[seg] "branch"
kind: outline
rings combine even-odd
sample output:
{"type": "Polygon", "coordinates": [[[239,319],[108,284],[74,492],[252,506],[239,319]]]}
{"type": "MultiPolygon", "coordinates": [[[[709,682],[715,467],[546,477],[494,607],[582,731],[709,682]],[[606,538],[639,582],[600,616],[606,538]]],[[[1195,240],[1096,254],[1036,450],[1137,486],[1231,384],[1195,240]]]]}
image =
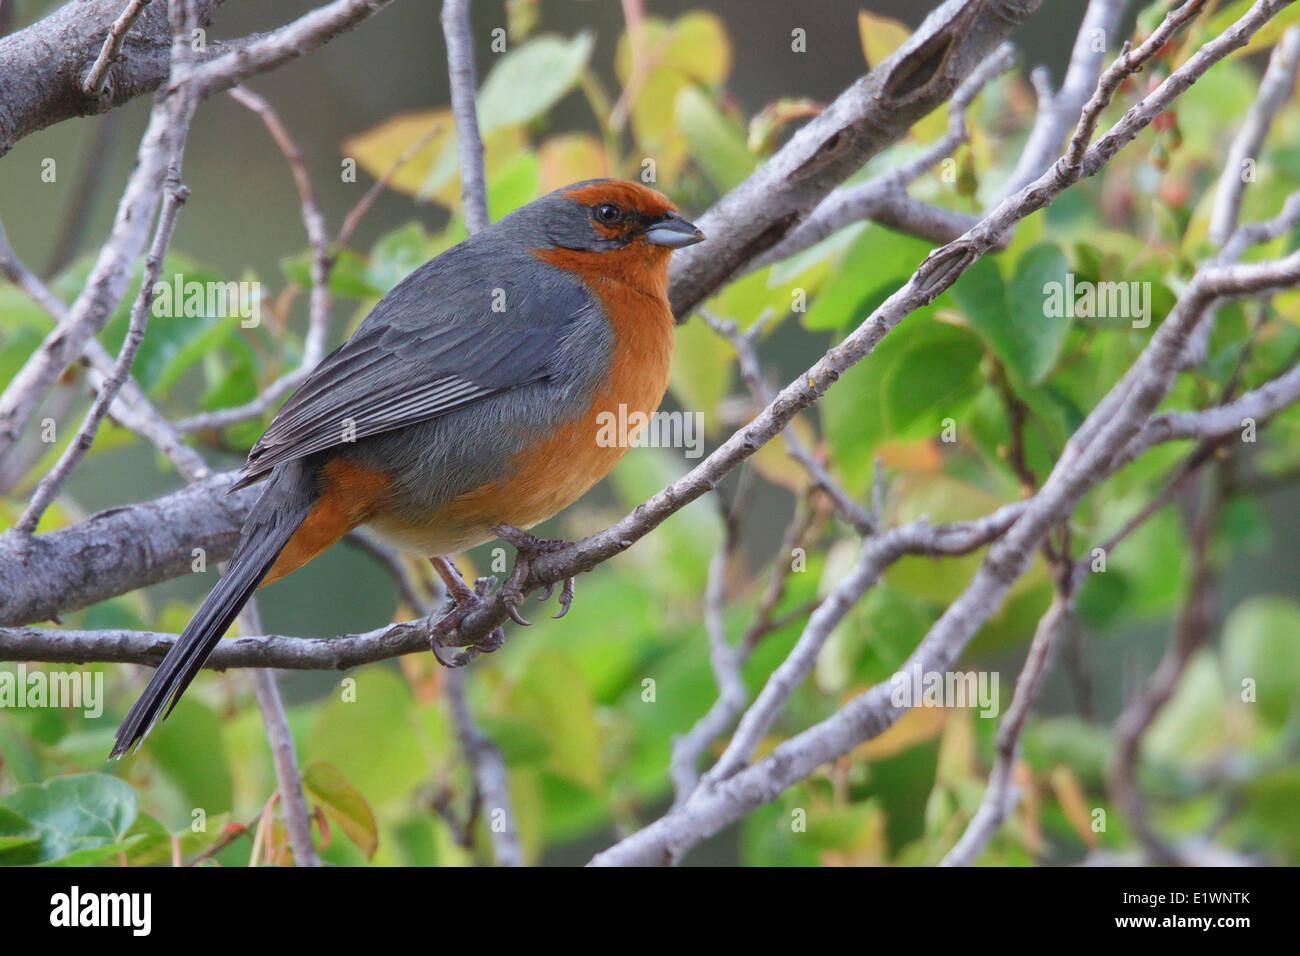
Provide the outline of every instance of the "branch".
{"type": "Polygon", "coordinates": [[[82,91],[88,96],[97,98],[103,93],[108,74],[109,67],[118,60],[126,33],[150,0],[131,0],[120,16],[111,26],[100,52],[82,84],[82,91]]]}
{"type": "Polygon", "coordinates": [[[460,746],[472,768],[482,802],[488,811],[487,825],[491,836],[496,866],[515,867],[522,865],[522,854],[507,783],[507,770],[502,755],[494,743],[474,721],[465,696],[465,685],[469,671],[462,668],[447,671],[445,688],[460,746]],[[499,810],[504,817],[504,828],[497,831],[493,814],[499,810]]]}
{"type": "Polygon", "coordinates": [[[1227,161],[1219,178],[1208,233],[1209,238],[1216,246],[1224,246],[1237,228],[1246,184],[1254,178],[1247,176],[1246,169],[1249,162],[1258,163],[1261,148],[1277,114],[1290,98],[1295,85],[1297,69],[1300,64],[1300,28],[1293,27],[1285,32],[1280,42],[1273,50],[1257,96],[1232,144],[1227,161]]]}
{"type": "Polygon", "coordinates": [[[105,242],[82,290],[63,321],[50,332],[0,396],[0,457],[13,447],[30,415],[63,371],[81,356],[89,340],[99,331],[120,302],[129,283],[135,259],[143,252],[160,198],[170,156],[169,143],[172,126],[172,106],[168,94],[157,98],[138,150],[135,164],[121,199],[110,236],[105,242]]]}
{"type": "Polygon", "coordinates": [[[746,648],[733,646],[727,637],[725,622],[726,584],[730,565],[739,543],[741,503],[746,498],[748,470],[741,473],[741,485],[730,508],[724,509],[726,533],[710,561],[703,604],[705,624],[708,635],[709,660],[719,694],[709,711],[685,734],[673,741],[669,775],[674,784],[675,806],[686,800],[699,782],[699,774],[696,765],[700,756],[713,741],[724,733],[744,707],[748,695],[741,673],[746,648]]]}
{"type": "MultiPolygon", "coordinates": [[[[994,612],[1051,530],[1069,515],[1085,493],[1107,474],[1107,466],[1139,430],[1169,388],[1186,339],[1210,303],[1221,297],[1283,286],[1300,279],[1300,252],[1260,267],[1215,266],[1198,270],[1185,296],[1155,334],[1136,365],[1076,432],[1048,479],[1007,533],[993,544],[971,583],[932,628],[899,672],[949,670],[981,624],[994,612]]],[[[770,755],[729,777],[714,773],[685,805],[592,859],[598,866],[674,862],[688,848],[811,773],[814,768],[887,729],[906,709],[893,703],[889,681],[860,694],[830,718],[779,745],[770,755]]],[[[1241,45],[1283,5],[1262,0],[1221,36],[1209,42],[1098,141],[1077,154],[1074,147],[1019,200],[1029,203],[1034,192],[1103,165],[1136,131],[1130,124],[1147,116],[1153,104],[1170,101],[1215,61],[1241,45]]],[[[1085,142],[1105,102],[1121,80],[1120,72],[1137,70],[1173,34],[1168,25],[1185,23],[1196,0],[1174,11],[1136,52],[1123,54],[1101,81],[1071,143],[1085,142]]],[[[963,256],[944,272],[961,271],[972,261],[963,256]]],[[[1006,200],[990,218],[1006,208],[1006,200]]]]}
{"type": "Polygon", "coordinates": [[[959,84],[1040,5],[1040,0],[948,0],[931,13],[899,50],[847,89],[819,115],[797,131],[791,139],[744,182],[723,197],[697,221],[710,241],[679,251],[673,258],[669,299],[680,320],[758,256],[774,246],[835,188],[873,157],[903,137],[913,124],[953,95],[959,84]]]}
{"type": "MultiPolygon", "coordinates": [[[[148,399],[141,387],[128,374],[118,395],[109,406],[108,413],[110,418],[152,444],[167,457],[187,480],[192,481],[207,477],[211,472],[199,454],[184,443],[177,432],[148,399]]],[[[68,314],[67,305],[17,258],[0,223],[0,272],[33,301],[50,315],[56,324],[65,321],[68,314]]],[[[92,389],[98,393],[112,372],[116,361],[94,337],[88,341],[83,358],[90,368],[88,379],[92,389]]],[[[8,490],[4,481],[0,480],[0,491],[8,490]]]]}
{"type": "Polygon", "coordinates": [[[838,190],[826,198],[798,227],[747,266],[752,270],[792,256],[851,224],[870,219],[895,230],[939,242],[950,242],[968,230],[979,220],[975,217],[932,206],[908,196],[905,189],[925,172],[948,157],[970,138],[965,117],[970,105],[987,84],[1013,67],[1016,57],[1014,47],[1005,42],[964,80],[952,97],[947,130],[941,138],[926,148],[919,157],[898,168],[859,185],[838,190]]]}
{"type": "Polygon", "coordinates": [[[1217,602],[1217,577],[1209,555],[1210,539],[1218,512],[1218,496],[1211,489],[1208,503],[1199,508],[1194,497],[1188,505],[1187,521],[1193,560],[1193,576],[1185,607],[1173,627],[1163,656],[1141,693],[1124,708],[1114,724],[1115,749],[1107,769],[1109,788],[1116,803],[1125,809],[1141,842],[1154,860],[1164,864],[1186,863],[1176,848],[1162,840],[1152,828],[1136,779],[1141,740],[1147,729],[1174,693],[1195,651],[1201,646],[1213,627],[1217,602]]]}
{"type": "Polygon", "coordinates": [[[154,501],[104,510],[68,528],[26,538],[10,530],[0,534],[0,623],[13,624],[57,618],[63,611],[74,610],[120,594],[192,572],[196,550],[210,566],[229,557],[239,538],[239,529],[261,490],[252,487],[226,495],[236,476],[235,472],[219,473],[154,501]]]}
{"type": "MultiPolygon", "coordinates": [[[[0,456],[12,447],[29,417],[55,380],[82,354],[89,339],[101,328],[121,300],[130,277],[132,263],[143,250],[151,221],[156,212],[165,168],[162,153],[168,110],[166,100],[175,93],[175,77],[156,103],[138,153],[136,163],[119,206],[111,235],[104,245],[81,294],[70,310],[68,321],[52,331],[0,396],[0,456]]],[[[318,46],[384,7],[392,0],[335,0],[286,26],[197,66],[190,75],[197,100],[228,88],[257,73],[272,69],[318,46]]],[[[0,42],[0,65],[4,65],[4,44],[0,42]]],[[[147,8],[141,19],[147,19],[152,8],[147,8]]]]}
{"type": "MultiPolygon", "coordinates": [[[[1247,175],[1247,162],[1258,162],[1260,149],[1278,112],[1291,95],[1300,61],[1300,28],[1293,27],[1287,31],[1273,51],[1258,93],[1244,123],[1231,145],[1226,163],[1218,181],[1208,234],[1211,241],[1221,249],[1220,262],[1237,261],[1248,246],[1276,238],[1293,227],[1300,212],[1300,195],[1292,195],[1279,218],[1272,223],[1239,228],[1239,216],[1247,182],[1255,177],[1247,175]]],[[[1202,363],[1206,357],[1216,317],[1213,312],[1188,344],[1183,364],[1183,368],[1192,368],[1202,363]]]]}
{"type": "Polygon", "coordinates": [[[163,186],[166,196],[146,262],[140,289],[130,315],[128,328],[118,357],[110,373],[100,386],[98,393],[79,430],[54,467],[38,484],[26,509],[16,525],[17,532],[26,536],[33,533],[46,509],[54,499],[73,470],[91,446],[106,413],[126,381],[145,334],[154,291],[179,213],[190,191],[181,182],[182,161],[186,139],[195,104],[190,85],[192,73],[187,24],[193,21],[193,8],[174,0],[172,7],[174,25],[179,40],[173,44],[174,54],[172,72],[176,79],[176,96],[172,105],[171,126],[166,135],[166,148],[169,157],[167,174],[163,186]]]}
{"type": "MultiPolygon", "coordinates": [[[[993,12],[982,0],[951,0],[932,14],[901,50],[848,90],[820,116],[807,125],[761,169],[709,213],[714,246],[738,251],[735,263],[709,255],[680,274],[674,286],[673,301],[697,300],[732,274],[738,265],[778,240],[803,209],[810,208],[835,184],[868,158],[903,135],[912,122],[941,102],[975,64],[1038,5],[1039,0],[1009,0],[993,12]],[[751,214],[752,199],[762,194],[763,210],[780,221],[775,225],[751,214]]],[[[335,25],[324,15],[337,10],[371,10],[370,5],[346,4],[339,1],[240,51],[239,56],[224,55],[197,70],[203,93],[245,77],[251,64],[274,66],[276,53],[305,31],[335,25]],[[245,66],[232,74],[236,59],[245,66]]],[[[41,368],[27,376],[36,382],[11,384],[11,391],[21,386],[26,399],[6,415],[4,398],[0,398],[0,447],[6,418],[24,422],[37,398],[66,366],[65,351],[76,355],[93,332],[79,320],[71,324],[71,349],[63,339],[53,355],[32,358],[41,368]]],[[[177,423],[181,433],[243,420],[266,411],[281,393],[297,385],[307,372],[300,369],[281,378],[250,406],[177,423]]]]}
{"type": "MultiPolygon", "coordinates": [[[[220,640],[204,667],[215,671],[236,668],[272,668],[288,670],[341,670],[417,652],[427,652],[429,643],[427,621],[418,620],[390,625],[368,632],[328,638],[311,638],[272,636],[242,636],[220,640]]],[[[111,629],[87,631],[0,627],[0,659],[79,663],[94,662],[159,664],[175,640],[176,634],[111,629]]]]}
{"type": "MultiPolygon", "coordinates": [[[[1093,175],[1217,61],[1242,45],[1289,0],[1262,0],[1225,33],[1208,44],[1131,109],[1087,151],[1079,169],[1066,170],[1060,162],[1020,193],[1003,201],[962,238],[932,253],[908,282],[881,305],[855,331],[781,391],[749,424],[735,433],[703,461],[611,527],[576,544],[531,561],[526,592],[577,575],[622,552],[675,512],[713,488],[726,474],[777,435],[799,411],[818,401],[844,371],[863,359],[903,319],[941,294],[980,256],[992,248],[1017,221],[1045,206],[1083,175],[1093,175]]],[[[497,595],[464,619],[454,640],[472,645],[508,619],[504,604],[497,595]]],[[[71,595],[69,606],[78,606],[86,589],[85,578],[66,579],[42,574],[42,589],[71,595]]],[[[156,573],[154,569],[127,566],[116,571],[117,584],[126,590],[156,573]]],[[[12,617],[0,611],[0,620],[11,624],[41,617],[12,617]]],[[[101,597],[113,593],[104,580],[93,583],[101,597]]],[[[1130,56],[1125,65],[1134,69],[1142,64],[1130,56]]],[[[237,526],[230,526],[227,533],[237,535],[237,526]]],[[[209,528],[215,518],[208,514],[206,523],[209,528]]],[[[51,602],[47,595],[42,602],[48,608],[51,602]]],[[[5,543],[0,537],[0,558],[5,543]]],[[[1122,394],[1112,400],[1123,402],[1122,394]]]]}
{"type": "MultiPolygon", "coordinates": [[[[253,671],[252,679],[259,707],[263,717],[274,766],[284,814],[285,827],[296,866],[323,867],[312,838],[311,817],[302,788],[298,759],[292,734],[274,673],[270,669],[260,668],[253,671]]],[[[262,630],[255,597],[245,605],[240,615],[240,625],[255,633],[262,630]]]]}
{"type": "Polygon", "coordinates": [[[1014,690],[1012,703],[999,725],[996,740],[996,760],[990,773],[987,788],[977,811],[959,840],[942,860],[942,866],[969,866],[978,858],[1015,804],[1017,796],[1012,789],[1012,778],[1022,730],[1033,705],[1052,650],[1060,633],[1073,614],[1073,574],[1055,594],[1052,602],[1037,626],[1014,690]]]}
{"type": "MultiPolygon", "coordinates": [[[[787,426],[781,433],[788,454],[803,466],[812,478],[814,487],[824,492],[831,500],[841,517],[863,535],[874,533],[876,518],[854,500],[831,476],[825,467],[803,443],[792,427],[787,426]]],[[[763,317],[752,325],[747,333],[742,334],[734,321],[719,319],[702,310],[701,318],[718,334],[727,340],[735,350],[740,373],[755,401],[765,407],[774,399],[763,377],[755,346],[765,324],[763,317]]]]}
{"type": "MultiPolygon", "coordinates": [[[[123,38],[122,47],[107,65],[99,94],[88,94],[83,87],[104,51],[109,35],[125,8],[126,0],[79,0],[67,3],[26,29],[0,38],[0,75],[5,77],[4,97],[0,97],[0,157],[23,137],[54,124],[75,117],[102,113],[157,89],[168,75],[172,34],[168,26],[166,4],[145,5],[123,38]]],[[[196,0],[198,23],[208,27],[223,0],[196,0]]],[[[232,44],[209,44],[208,57],[217,56],[232,44]]]]}
{"type": "Polygon", "coordinates": [[[301,216],[312,253],[311,274],[311,288],[308,331],[305,338],[301,366],[313,369],[325,355],[330,323],[330,307],[329,278],[333,263],[325,220],[318,203],[301,151],[275,110],[265,99],[242,87],[229,90],[231,96],[259,116],[289,164],[300,200],[301,216]]]}
{"type": "Polygon", "coordinates": [[[1043,174],[1057,157],[1064,141],[1078,120],[1082,110],[1097,85],[1106,53],[1111,47],[1127,4],[1126,0],[1091,0],[1081,23],[1060,90],[1053,94],[1044,75],[1036,70],[1034,76],[1039,95],[1039,105],[1034,124],[1015,167],[1002,191],[1002,196],[1013,194],[1043,174]]]}
{"type": "Polygon", "coordinates": [[[907,554],[958,555],[969,553],[1008,531],[1024,511],[1024,503],[1015,503],[976,521],[933,527],[922,519],[884,532],[867,540],[851,573],[835,587],[810,618],[795,647],[768,680],[755,702],[746,712],[723,755],[702,780],[705,789],[737,772],[749,761],[789,697],[811,672],[821,649],[832,632],[891,564],[907,554]]]}
{"type": "Polygon", "coordinates": [[[472,235],[490,224],[486,195],[483,146],[479,132],[476,101],[476,86],[473,41],[469,11],[469,0],[443,0],[441,19],[447,50],[452,110],[455,122],[460,161],[462,210],[468,233],[472,235]]]}
{"type": "Polygon", "coordinates": [[[124,385],[144,337],[151,305],[154,297],[153,288],[160,275],[163,257],[170,242],[180,208],[186,200],[189,190],[180,182],[179,149],[174,154],[176,161],[168,176],[167,195],[149,254],[140,290],[132,310],[127,331],[118,356],[109,375],[101,383],[97,395],[80,428],[55,465],[39,482],[23,514],[15,526],[19,533],[27,535],[34,533],[42,515],[57,495],[68,477],[90,448],[106,413],[124,385]]]}

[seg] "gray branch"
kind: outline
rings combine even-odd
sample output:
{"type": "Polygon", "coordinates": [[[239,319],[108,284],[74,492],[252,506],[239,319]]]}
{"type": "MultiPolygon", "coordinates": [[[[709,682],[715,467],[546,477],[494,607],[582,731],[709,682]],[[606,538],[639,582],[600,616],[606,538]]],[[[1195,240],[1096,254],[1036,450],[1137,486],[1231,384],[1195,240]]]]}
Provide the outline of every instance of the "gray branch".
{"type": "Polygon", "coordinates": [[[126,33],[150,0],[131,0],[111,27],[98,56],[88,72],[82,86],[82,90],[87,96],[98,97],[102,94],[109,68],[119,57],[126,33]]]}
{"type": "Polygon", "coordinates": [[[468,233],[472,235],[490,224],[484,175],[484,152],[478,126],[473,38],[470,19],[469,0],[443,0],[441,19],[447,50],[451,97],[460,161],[462,210],[468,233]]]}
{"type": "Polygon", "coordinates": [[[190,85],[192,55],[187,37],[184,33],[186,20],[180,0],[173,0],[173,18],[178,28],[179,40],[173,43],[172,73],[177,93],[170,101],[171,123],[164,146],[168,157],[168,167],[163,187],[166,196],[148,255],[140,288],[130,314],[128,329],[118,356],[109,374],[101,383],[99,391],[78,432],[52,470],[41,479],[16,527],[18,533],[29,535],[34,532],[41,517],[68,477],[90,448],[104,417],[129,376],[130,370],[143,340],[154,295],[153,291],[182,206],[189,192],[181,181],[182,159],[195,104],[190,85]]]}
{"type": "MultiPolygon", "coordinates": [[[[74,117],[105,112],[157,89],[168,76],[171,40],[165,3],[145,6],[125,34],[121,46],[108,66],[99,93],[90,94],[82,87],[105,48],[105,42],[124,8],[124,0],[80,0],[68,3],[27,28],[0,39],[0,76],[4,76],[4,96],[0,98],[0,157],[7,153],[19,139],[46,127],[74,117]]],[[[201,26],[209,26],[222,0],[196,0],[198,19],[201,26]]],[[[208,56],[217,56],[228,47],[210,43],[208,56]]]]}
{"type": "Polygon", "coordinates": [[[786,144],[743,183],[723,197],[697,221],[709,240],[674,254],[669,298],[680,320],[761,254],[774,246],[835,188],[873,157],[903,137],[913,124],[949,98],[968,75],[1040,5],[1041,0],[948,0],[930,14],[901,48],[835,99],[824,112],[801,128],[786,144]]]}
{"type": "MultiPolygon", "coordinates": [[[[323,865],[312,838],[311,817],[303,791],[296,749],[274,672],[266,668],[256,668],[252,673],[253,685],[266,730],[274,766],[286,830],[296,866],[319,867],[323,865]]],[[[260,616],[255,597],[246,604],[239,617],[241,626],[253,633],[261,632],[260,616]]]]}
{"type": "MultiPolygon", "coordinates": [[[[144,249],[150,224],[157,210],[166,163],[164,144],[169,112],[166,101],[174,92],[174,84],[160,94],[141,142],[135,165],[118,207],[113,229],[66,321],[50,333],[0,396],[0,455],[13,446],[34,409],[57,378],[73,362],[79,359],[88,343],[122,299],[136,259],[144,249]]],[[[335,0],[286,26],[196,66],[190,75],[195,97],[200,99],[231,87],[253,75],[274,68],[322,44],[387,5],[392,0],[335,0]]],[[[0,68],[7,75],[22,64],[5,62],[6,45],[0,40],[0,68]]],[[[39,29],[49,18],[14,36],[35,32],[36,49],[45,41],[39,29]]],[[[148,7],[137,22],[137,30],[148,20],[153,9],[148,7]]],[[[29,60],[39,55],[33,50],[24,51],[29,60]]],[[[0,138],[3,134],[3,115],[0,115],[0,138]]]]}
{"type": "Polygon", "coordinates": [[[748,268],[755,269],[789,257],[817,243],[849,225],[865,220],[871,220],[898,231],[941,243],[952,241],[976,224],[977,217],[939,208],[909,197],[905,190],[923,174],[949,156],[969,138],[966,117],[969,106],[988,83],[1014,66],[1016,57],[1014,48],[1008,43],[1002,45],[982,62],[961,84],[952,96],[947,130],[941,138],[926,148],[920,156],[898,168],[859,185],[835,191],[816,207],[810,215],[778,243],[754,260],[748,268]]]}
{"type": "Polygon", "coordinates": [[[1078,122],[1082,109],[1096,87],[1106,53],[1113,46],[1122,16],[1127,4],[1126,0],[1091,0],[1078,32],[1060,90],[1054,93],[1043,74],[1035,72],[1039,103],[1035,121],[1014,169],[1002,191],[1003,196],[1013,194],[1040,176],[1058,156],[1065,138],[1078,122]]]}
{"type": "MultiPolygon", "coordinates": [[[[108,414],[111,419],[151,443],[170,460],[182,476],[191,481],[207,477],[210,471],[200,455],[184,443],[177,432],[156,407],[151,403],[138,383],[129,374],[109,407],[108,414]]],[[[17,258],[0,223],[0,272],[52,318],[56,324],[66,321],[68,306],[17,258]]],[[[88,380],[92,389],[98,393],[113,371],[115,360],[96,338],[88,340],[83,358],[89,369],[88,380]]],[[[9,491],[9,480],[0,475],[0,492],[9,491]]],[[[22,474],[14,473],[13,480],[18,480],[22,474]]]]}

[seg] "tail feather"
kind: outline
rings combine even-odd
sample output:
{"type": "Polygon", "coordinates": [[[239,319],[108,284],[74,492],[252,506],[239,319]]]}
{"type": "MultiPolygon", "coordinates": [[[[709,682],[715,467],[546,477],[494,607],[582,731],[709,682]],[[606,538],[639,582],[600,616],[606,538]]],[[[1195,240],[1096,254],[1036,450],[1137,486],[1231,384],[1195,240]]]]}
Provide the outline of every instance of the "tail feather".
{"type": "Polygon", "coordinates": [[[111,757],[116,758],[143,741],[159,718],[168,716],[229,627],[277,559],[278,555],[310,512],[316,498],[315,483],[304,464],[293,461],[277,469],[247,518],[241,533],[241,539],[223,575],[169,651],[117,731],[111,757]]]}

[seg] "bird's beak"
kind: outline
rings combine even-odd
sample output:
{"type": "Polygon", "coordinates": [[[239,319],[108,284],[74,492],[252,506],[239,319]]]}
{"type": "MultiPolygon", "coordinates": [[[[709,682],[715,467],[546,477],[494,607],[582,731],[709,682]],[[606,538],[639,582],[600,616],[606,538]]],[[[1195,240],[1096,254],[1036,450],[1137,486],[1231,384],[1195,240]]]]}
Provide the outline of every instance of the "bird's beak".
{"type": "Polygon", "coordinates": [[[647,228],[643,234],[645,239],[649,243],[675,249],[691,245],[705,240],[704,234],[693,224],[674,212],[669,211],[647,228]]]}

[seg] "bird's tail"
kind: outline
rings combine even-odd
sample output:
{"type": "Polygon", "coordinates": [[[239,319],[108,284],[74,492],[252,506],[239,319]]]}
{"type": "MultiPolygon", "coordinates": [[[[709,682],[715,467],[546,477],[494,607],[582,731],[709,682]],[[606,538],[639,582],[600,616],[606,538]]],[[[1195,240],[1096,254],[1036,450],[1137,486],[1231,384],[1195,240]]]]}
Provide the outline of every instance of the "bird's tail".
{"type": "Polygon", "coordinates": [[[169,714],[231,624],[275,562],[282,549],[309,514],[318,494],[314,480],[305,464],[295,461],[278,467],[243,525],[240,541],[221,578],[169,651],[117,731],[111,757],[117,758],[145,738],[159,718],[169,714]]]}

